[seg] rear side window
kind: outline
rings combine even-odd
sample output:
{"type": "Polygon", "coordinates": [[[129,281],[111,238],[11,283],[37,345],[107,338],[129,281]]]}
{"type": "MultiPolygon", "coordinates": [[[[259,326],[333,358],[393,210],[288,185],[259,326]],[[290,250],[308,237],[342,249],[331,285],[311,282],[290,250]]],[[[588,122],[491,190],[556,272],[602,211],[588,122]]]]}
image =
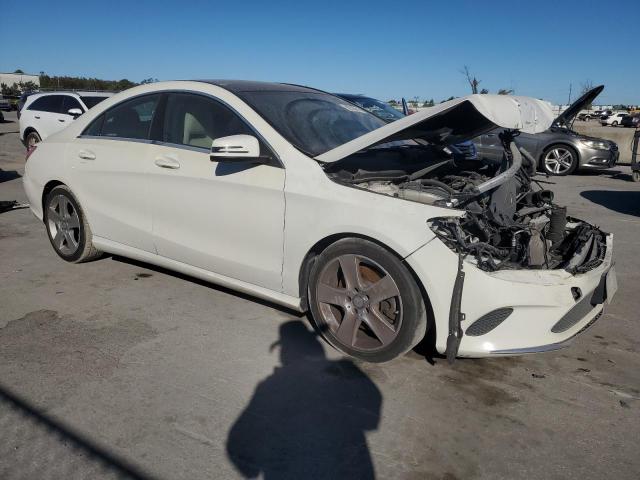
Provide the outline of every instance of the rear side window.
{"type": "Polygon", "coordinates": [[[81,96],[81,98],[84,103],[88,109],[92,108],[93,107],[99,103],[107,99],[109,97],[101,96],[81,96]]]}
{"type": "Polygon", "coordinates": [[[148,139],[153,116],[156,110],[160,95],[154,94],[135,98],[124,102],[112,108],[94,120],[83,133],[83,135],[112,137],[136,139],[148,139]]]}
{"type": "Polygon", "coordinates": [[[198,95],[173,93],[168,95],[164,118],[163,141],[169,143],[210,149],[213,139],[238,134],[254,135],[254,133],[238,115],[226,106],[210,98],[198,95]]]}
{"type": "Polygon", "coordinates": [[[62,112],[66,114],[67,114],[70,109],[79,109],[82,111],[84,111],[77,99],[71,96],[64,96],[62,104],[62,112]]]}
{"type": "Polygon", "coordinates": [[[36,99],[28,108],[28,110],[40,111],[45,112],[58,113],[62,112],[62,107],[63,95],[48,95],[36,99]]]}

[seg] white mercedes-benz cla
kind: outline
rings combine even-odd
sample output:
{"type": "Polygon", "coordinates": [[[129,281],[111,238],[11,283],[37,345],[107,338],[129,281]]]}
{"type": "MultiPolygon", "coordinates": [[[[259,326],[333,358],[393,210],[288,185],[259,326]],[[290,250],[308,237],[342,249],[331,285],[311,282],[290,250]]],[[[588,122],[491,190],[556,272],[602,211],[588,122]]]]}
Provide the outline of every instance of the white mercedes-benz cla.
{"type": "Polygon", "coordinates": [[[554,117],[547,103],[526,97],[475,95],[446,102],[389,124],[346,100],[312,88],[285,84],[238,81],[171,81],[136,87],[105,100],[63,130],[29,150],[24,183],[33,213],[44,222],[52,246],[60,257],[73,263],[92,260],[107,252],[154,264],[250,294],[301,311],[309,310],[318,330],[330,344],[348,355],[372,362],[388,361],[414,347],[430,330],[437,350],[452,360],[457,356],[500,356],[557,349],[594,322],[617,288],[612,261],[612,236],[583,221],[567,216],[566,209],[553,203],[553,193],[532,183],[537,161],[512,143],[520,131],[535,133],[546,130],[554,117]],[[465,160],[452,145],[487,132],[502,126],[503,161],[465,160]]]}

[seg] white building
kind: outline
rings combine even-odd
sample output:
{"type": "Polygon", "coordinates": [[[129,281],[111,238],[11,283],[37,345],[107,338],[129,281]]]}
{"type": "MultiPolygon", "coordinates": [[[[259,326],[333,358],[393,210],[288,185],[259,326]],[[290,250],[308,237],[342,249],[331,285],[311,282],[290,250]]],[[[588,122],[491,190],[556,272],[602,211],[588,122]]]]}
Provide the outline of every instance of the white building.
{"type": "Polygon", "coordinates": [[[37,75],[24,74],[12,73],[0,73],[0,84],[5,84],[10,87],[15,83],[17,84],[21,82],[25,83],[30,81],[34,83],[38,86],[40,85],[39,76],[37,75]]]}

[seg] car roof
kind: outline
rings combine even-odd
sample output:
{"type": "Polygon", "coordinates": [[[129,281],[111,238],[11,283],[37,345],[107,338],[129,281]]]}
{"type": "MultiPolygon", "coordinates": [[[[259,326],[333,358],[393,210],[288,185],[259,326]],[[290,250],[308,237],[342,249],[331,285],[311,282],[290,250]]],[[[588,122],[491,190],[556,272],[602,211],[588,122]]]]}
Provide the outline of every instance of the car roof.
{"type": "Polygon", "coordinates": [[[203,80],[193,80],[198,82],[207,83],[220,87],[233,93],[266,91],[293,92],[300,92],[315,93],[320,92],[325,93],[320,90],[309,87],[298,85],[285,83],[271,82],[240,80],[208,79],[203,80]]]}

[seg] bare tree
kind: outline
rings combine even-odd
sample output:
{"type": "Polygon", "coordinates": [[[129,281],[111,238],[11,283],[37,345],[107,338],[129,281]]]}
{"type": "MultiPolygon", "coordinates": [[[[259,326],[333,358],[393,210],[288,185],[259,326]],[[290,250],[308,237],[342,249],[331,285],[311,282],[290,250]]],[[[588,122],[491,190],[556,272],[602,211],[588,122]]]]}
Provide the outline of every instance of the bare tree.
{"type": "MultiPolygon", "coordinates": [[[[589,91],[593,89],[593,84],[591,80],[585,80],[587,81],[581,83],[581,95],[585,94],[589,91]]],[[[590,103],[582,107],[586,110],[591,110],[592,104],[590,103]]]]}
{"type": "Polygon", "coordinates": [[[478,87],[481,82],[481,81],[471,74],[469,68],[465,65],[462,71],[461,72],[466,78],[471,88],[473,94],[477,94],[478,92],[478,87]]]}

